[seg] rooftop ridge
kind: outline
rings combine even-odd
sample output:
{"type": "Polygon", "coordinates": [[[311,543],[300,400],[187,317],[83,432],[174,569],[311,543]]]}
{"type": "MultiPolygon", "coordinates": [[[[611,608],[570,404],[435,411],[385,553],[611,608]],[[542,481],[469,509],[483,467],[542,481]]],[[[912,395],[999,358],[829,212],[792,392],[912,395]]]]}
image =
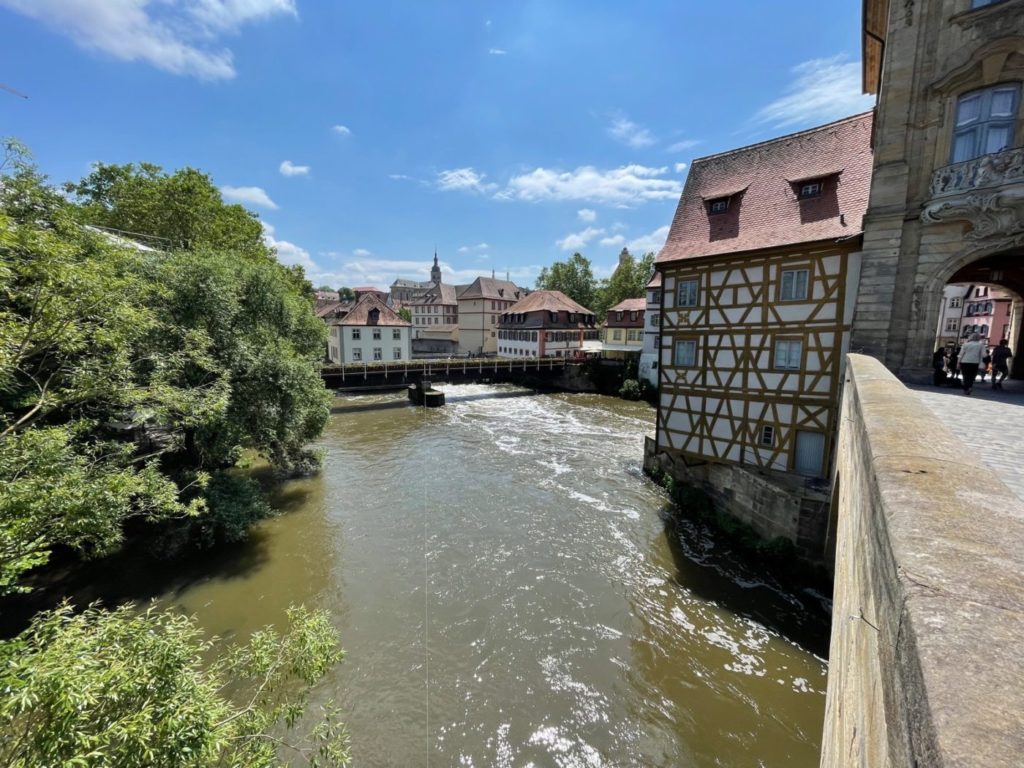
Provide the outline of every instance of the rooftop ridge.
{"type": "Polygon", "coordinates": [[[810,128],[804,129],[739,147],[712,154],[694,158],[690,161],[690,167],[699,162],[709,160],[716,159],[743,152],[763,146],[809,134],[816,133],[834,126],[864,118],[874,114],[874,109],[835,120],[828,123],[810,128]]]}

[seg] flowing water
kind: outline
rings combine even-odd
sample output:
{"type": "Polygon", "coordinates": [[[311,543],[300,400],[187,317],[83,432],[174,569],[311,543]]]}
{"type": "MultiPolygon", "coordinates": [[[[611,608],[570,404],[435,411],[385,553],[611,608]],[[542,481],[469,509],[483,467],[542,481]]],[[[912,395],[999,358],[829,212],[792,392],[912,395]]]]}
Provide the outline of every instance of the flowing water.
{"type": "Polygon", "coordinates": [[[322,442],[326,460],[320,476],[283,485],[273,499],[286,514],[261,524],[246,546],[183,568],[161,587],[160,601],[194,614],[209,631],[231,637],[280,620],[289,603],[328,608],[348,655],[316,691],[315,700],[333,699],[344,708],[356,766],[666,766],[817,766],[826,682],[827,619],[820,596],[808,590],[795,595],[766,582],[716,547],[709,533],[697,528],[665,529],[666,497],[640,471],[644,435],[654,427],[650,406],[593,395],[521,395],[511,387],[451,386],[446,407],[430,411],[405,405],[397,394],[339,398],[322,442]]]}

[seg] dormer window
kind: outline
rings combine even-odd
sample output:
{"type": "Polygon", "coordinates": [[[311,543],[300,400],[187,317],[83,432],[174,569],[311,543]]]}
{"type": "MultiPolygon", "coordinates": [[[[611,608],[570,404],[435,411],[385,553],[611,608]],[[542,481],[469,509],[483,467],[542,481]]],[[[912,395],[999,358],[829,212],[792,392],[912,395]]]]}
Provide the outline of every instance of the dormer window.
{"type": "Polygon", "coordinates": [[[811,181],[802,183],[799,187],[798,194],[798,199],[802,200],[819,197],[821,196],[823,188],[823,182],[819,180],[817,181],[811,181]]]}
{"type": "Polygon", "coordinates": [[[718,215],[726,213],[729,207],[729,197],[724,197],[711,200],[708,201],[708,210],[710,215],[718,215]]]}

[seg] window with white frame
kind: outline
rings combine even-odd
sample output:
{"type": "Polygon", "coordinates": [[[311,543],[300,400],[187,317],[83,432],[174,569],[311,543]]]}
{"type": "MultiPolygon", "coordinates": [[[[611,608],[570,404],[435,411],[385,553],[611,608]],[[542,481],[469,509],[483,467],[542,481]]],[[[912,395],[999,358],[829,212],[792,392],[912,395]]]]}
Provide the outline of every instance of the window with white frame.
{"type": "Polygon", "coordinates": [[[393,347],[393,359],[398,360],[402,359],[402,351],[401,347],[393,347]]]}
{"type": "Polygon", "coordinates": [[[352,351],[352,357],[353,361],[362,361],[362,348],[354,348],[352,351]]]}
{"type": "Polygon", "coordinates": [[[400,340],[401,338],[401,330],[398,328],[394,328],[392,332],[392,336],[393,340],[400,340]]]}
{"type": "Polygon", "coordinates": [[[680,340],[676,341],[675,352],[675,366],[680,367],[694,367],[696,363],[697,341],[692,339],[680,340]]]}
{"type": "Polygon", "coordinates": [[[382,360],[382,348],[376,347],[373,350],[373,360],[378,361],[382,360]]]}
{"type": "Polygon", "coordinates": [[[372,331],[372,336],[373,340],[381,340],[381,332],[380,328],[373,328],[372,331]]]}
{"type": "Polygon", "coordinates": [[[759,441],[760,445],[764,447],[772,447],[774,444],[775,430],[773,426],[767,425],[763,425],[761,431],[759,441]]]}
{"type": "Polygon", "coordinates": [[[1021,83],[1011,83],[998,85],[961,95],[957,100],[950,163],[960,163],[986,154],[995,153],[1013,146],[1015,125],[1020,98],[1021,83]]]}
{"type": "Polygon", "coordinates": [[[648,303],[656,305],[660,304],[661,300],[661,293],[660,289],[654,289],[649,291],[648,303]]]}
{"type": "Polygon", "coordinates": [[[708,210],[711,215],[718,215],[726,213],[728,211],[729,203],[729,198],[721,198],[708,201],[708,210]]]}
{"type": "Polygon", "coordinates": [[[806,182],[801,184],[798,193],[798,199],[802,200],[821,196],[823,188],[823,183],[820,181],[815,181],[811,182],[806,182]]]}
{"type": "Polygon", "coordinates": [[[953,332],[957,331],[959,325],[959,321],[955,318],[951,318],[946,321],[945,331],[949,332],[953,332]]]}
{"type": "Polygon", "coordinates": [[[961,307],[962,301],[961,297],[953,297],[950,301],[950,308],[957,308],[961,307]]]}
{"type": "Polygon", "coordinates": [[[677,289],[677,307],[682,308],[691,308],[698,306],[699,294],[699,281],[696,279],[680,280],[677,289]]]}
{"type": "Polygon", "coordinates": [[[786,370],[800,370],[802,361],[802,340],[780,339],[775,342],[773,367],[777,369],[786,370]]]}
{"type": "Polygon", "coordinates": [[[354,340],[360,340],[361,336],[361,328],[353,328],[351,338],[354,340]]]}
{"type": "Polygon", "coordinates": [[[787,301],[806,300],[808,296],[809,269],[791,269],[789,270],[782,270],[781,277],[780,300],[787,301]]]}
{"type": "Polygon", "coordinates": [[[656,328],[660,326],[660,313],[655,313],[651,315],[649,322],[650,326],[656,328]]]}

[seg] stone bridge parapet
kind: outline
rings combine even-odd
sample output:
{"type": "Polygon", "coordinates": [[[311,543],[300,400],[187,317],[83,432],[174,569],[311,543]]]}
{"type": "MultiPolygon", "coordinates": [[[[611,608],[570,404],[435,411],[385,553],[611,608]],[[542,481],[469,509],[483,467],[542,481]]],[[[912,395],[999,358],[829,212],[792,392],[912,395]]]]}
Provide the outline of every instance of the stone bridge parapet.
{"type": "Polygon", "coordinates": [[[1024,765],[1024,504],[989,469],[970,460],[970,452],[877,359],[849,354],[843,399],[831,535],[837,548],[829,678],[821,766],[829,768],[932,768],[1007,768],[1024,765]]]}

